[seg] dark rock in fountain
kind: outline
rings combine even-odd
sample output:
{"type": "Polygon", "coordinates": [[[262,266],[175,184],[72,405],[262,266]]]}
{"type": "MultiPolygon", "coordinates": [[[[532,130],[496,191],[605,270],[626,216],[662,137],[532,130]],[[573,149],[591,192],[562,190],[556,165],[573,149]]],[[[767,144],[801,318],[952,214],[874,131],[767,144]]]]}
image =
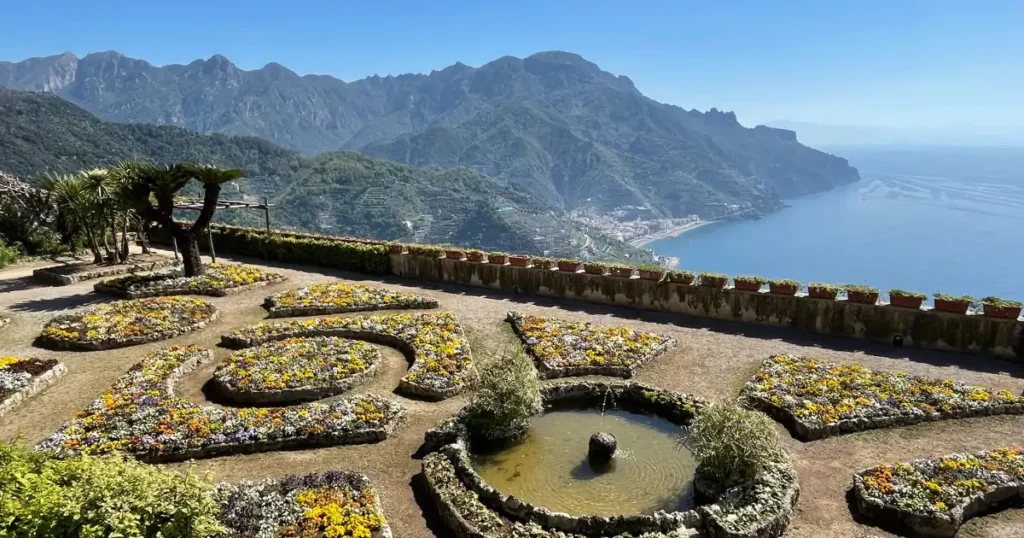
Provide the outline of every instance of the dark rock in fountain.
{"type": "Polygon", "coordinates": [[[617,448],[617,440],[613,435],[603,432],[593,434],[590,438],[589,443],[588,460],[594,463],[604,463],[610,461],[613,457],[617,448]]]}

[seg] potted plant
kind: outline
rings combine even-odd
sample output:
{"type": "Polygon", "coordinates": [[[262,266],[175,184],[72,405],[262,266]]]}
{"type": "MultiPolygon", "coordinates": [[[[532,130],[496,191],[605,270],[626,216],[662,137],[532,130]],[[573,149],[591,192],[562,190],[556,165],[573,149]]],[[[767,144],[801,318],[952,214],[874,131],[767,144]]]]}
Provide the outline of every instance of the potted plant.
{"type": "Polygon", "coordinates": [[[794,296],[800,288],[800,283],[797,281],[789,279],[773,279],[768,281],[769,287],[769,292],[773,294],[794,296]]]}
{"type": "Polygon", "coordinates": [[[699,283],[701,286],[715,288],[724,288],[728,282],[729,276],[720,273],[706,272],[699,273],[699,283]]]}
{"type": "Polygon", "coordinates": [[[529,256],[519,255],[509,255],[508,258],[510,265],[520,267],[526,267],[530,266],[531,259],[529,256]]]}
{"type": "Polygon", "coordinates": [[[486,253],[480,250],[468,250],[467,253],[467,257],[469,261],[476,262],[483,262],[486,257],[486,253]]]}
{"type": "Polygon", "coordinates": [[[934,303],[934,309],[938,311],[954,313],[962,315],[966,313],[969,307],[977,301],[974,297],[967,295],[963,295],[959,296],[939,293],[933,293],[934,303]]]}
{"type": "Polygon", "coordinates": [[[758,292],[766,281],[764,278],[756,276],[737,276],[733,278],[735,289],[743,291],[758,292]]]}
{"type": "Polygon", "coordinates": [[[809,297],[813,298],[831,300],[835,300],[838,294],[842,289],[842,287],[834,285],[822,283],[812,283],[808,285],[808,293],[809,297]]]}
{"type": "Polygon", "coordinates": [[[488,255],[488,263],[493,264],[501,265],[505,265],[508,261],[508,255],[504,253],[497,252],[493,252],[488,255]]]}
{"type": "Polygon", "coordinates": [[[584,263],[584,271],[589,274],[598,275],[605,275],[608,267],[607,264],[602,263],[598,262],[594,262],[590,263],[584,263]]]}
{"type": "Polygon", "coordinates": [[[637,266],[640,278],[646,280],[660,281],[665,274],[664,268],[659,266],[647,264],[637,266]]]}
{"type": "Polygon", "coordinates": [[[405,247],[400,243],[389,243],[388,246],[389,253],[394,254],[403,254],[405,247]]]}
{"type": "Polygon", "coordinates": [[[532,259],[533,265],[536,268],[544,270],[551,270],[555,268],[555,260],[547,257],[536,257],[532,259]]]}
{"type": "Polygon", "coordinates": [[[622,264],[614,264],[610,266],[610,271],[613,276],[625,278],[631,278],[634,271],[634,267],[622,264]]]}
{"type": "Polygon", "coordinates": [[[445,257],[450,260],[455,260],[460,261],[466,259],[466,254],[463,250],[457,249],[451,248],[453,249],[445,249],[445,257]]]}
{"type": "Polygon", "coordinates": [[[889,291],[890,305],[896,307],[915,309],[919,309],[926,297],[924,294],[916,292],[898,289],[892,289],[889,291]]]}
{"type": "Polygon", "coordinates": [[[410,245],[407,247],[410,255],[425,256],[423,257],[438,258],[444,256],[445,252],[443,248],[431,245],[410,245]]]}
{"type": "Polygon", "coordinates": [[[668,279],[672,282],[690,285],[694,282],[696,275],[690,271],[678,271],[674,270],[668,272],[668,279]]]}
{"type": "Polygon", "coordinates": [[[1016,320],[1020,315],[1023,303],[1017,301],[1007,300],[992,296],[981,299],[984,315],[987,317],[1016,320]]]}
{"type": "Polygon", "coordinates": [[[869,304],[873,305],[877,303],[880,293],[878,289],[872,287],[860,285],[849,285],[844,286],[847,292],[847,301],[862,304],[869,304]]]}
{"type": "Polygon", "coordinates": [[[559,259],[557,263],[558,269],[559,271],[572,272],[578,272],[582,264],[579,260],[565,259],[559,259]]]}

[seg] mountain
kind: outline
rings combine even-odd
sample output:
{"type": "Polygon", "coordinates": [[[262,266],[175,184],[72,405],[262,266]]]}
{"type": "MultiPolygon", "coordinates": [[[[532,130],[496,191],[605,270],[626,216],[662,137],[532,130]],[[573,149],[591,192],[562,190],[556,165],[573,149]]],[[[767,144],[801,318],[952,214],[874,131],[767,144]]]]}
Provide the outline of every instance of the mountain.
{"type": "MultiPolygon", "coordinates": [[[[309,157],[259,138],[195,133],[178,127],[111,123],[101,120],[68,101],[51,94],[15,91],[0,88],[0,170],[28,178],[44,171],[69,172],[87,167],[108,165],[122,159],[145,159],[160,163],[190,161],[244,168],[250,177],[239,183],[237,192],[226,189],[225,198],[253,199],[264,196],[271,198],[273,226],[382,239],[467,245],[493,250],[573,256],[587,255],[612,259],[649,259],[649,255],[624,243],[585,233],[552,207],[500,179],[491,178],[469,168],[435,169],[418,168],[351,152],[338,152],[309,157]]],[[[243,224],[263,224],[252,213],[220,211],[219,221],[243,224]]]]}
{"type": "Polygon", "coordinates": [[[112,51],[78,57],[68,54],[13,63],[0,62],[0,86],[55,93],[110,121],[175,125],[202,132],[257,136],[308,154],[347,148],[413,165],[443,167],[468,166],[534,194],[546,204],[561,210],[589,207],[604,212],[623,205],[648,206],[656,216],[680,216],[694,213],[712,217],[728,205],[743,205],[764,213],[782,206],[781,199],[824,190],[860,178],[845,160],[801,145],[792,131],[760,126],[750,129],[741,125],[734,114],[711,109],[707,114],[660,103],[643,96],[627,77],[610,74],[576,54],[549,51],[524,58],[504,57],[475,68],[459,63],[431,73],[369,78],[347,82],[328,76],[299,75],[276,63],[245,72],[220,55],[183,65],[156,66],[112,51]]]}

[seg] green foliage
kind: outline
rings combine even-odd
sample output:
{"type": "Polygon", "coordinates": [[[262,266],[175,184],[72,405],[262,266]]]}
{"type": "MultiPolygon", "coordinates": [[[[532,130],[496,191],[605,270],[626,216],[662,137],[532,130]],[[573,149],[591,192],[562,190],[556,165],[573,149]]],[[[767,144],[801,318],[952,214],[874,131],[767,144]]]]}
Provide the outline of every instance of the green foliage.
{"type": "Polygon", "coordinates": [[[470,432],[485,439],[498,441],[519,438],[527,432],[531,417],[543,411],[540,389],[540,382],[531,360],[520,346],[516,346],[484,364],[480,369],[480,386],[473,395],[468,410],[466,422],[470,432]]]}
{"type": "Polygon", "coordinates": [[[664,272],[665,268],[659,265],[647,264],[639,264],[635,267],[639,270],[645,271],[664,272]]]}
{"type": "Polygon", "coordinates": [[[708,478],[713,486],[722,490],[738,485],[752,483],[760,471],[764,470],[769,464],[786,461],[787,457],[774,422],[766,415],[760,412],[742,408],[733,403],[712,402],[701,409],[685,432],[682,440],[693,453],[699,463],[701,475],[708,478]]]}
{"type": "Polygon", "coordinates": [[[7,246],[1,238],[0,240],[0,268],[3,268],[17,261],[21,256],[21,250],[13,246],[7,246]]]}
{"type": "Polygon", "coordinates": [[[703,272],[698,275],[700,285],[705,286],[717,286],[728,280],[728,276],[724,274],[711,272],[703,272]]]}
{"type": "Polygon", "coordinates": [[[999,308],[1011,308],[1022,307],[1022,303],[1018,301],[1008,300],[993,296],[987,296],[979,301],[984,305],[999,308]]]}
{"type": "Polygon", "coordinates": [[[561,258],[557,260],[557,263],[564,264],[578,264],[582,263],[581,261],[577,259],[567,258],[561,258]]]}
{"type": "Polygon", "coordinates": [[[319,266],[370,274],[390,274],[390,258],[385,244],[346,241],[326,236],[273,233],[268,235],[263,230],[217,225],[213,225],[210,229],[214,235],[214,241],[218,252],[257,257],[267,256],[271,260],[319,266]]]}
{"type": "Polygon", "coordinates": [[[668,277],[670,281],[677,282],[681,282],[687,280],[691,281],[696,278],[696,274],[691,271],[684,270],[682,271],[676,270],[668,271],[668,277]]]}
{"type": "Polygon", "coordinates": [[[838,285],[823,283],[808,283],[808,289],[820,290],[821,292],[837,293],[844,290],[846,287],[838,285]]]}
{"type": "Polygon", "coordinates": [[[752,283],[763,284],[766,282],[765,278],[758,276],[741,275],[743,276],[734,276],[734,281],[741,282],[747,282],[752,283]]]}
{"type": "Polygon", "coordinates": [[[113,537],[136,538],[201,538],[217,536],[224,530],[216,520],[220,508],[212,497],[212,484],[190,473],[184,476],[163,471],[158,467],[115,456],[58,460],[46,454],[3,443],[0,447],[0,536],[15,538],[58,537],[63,538],[100,538],[113,537]]]}
{"type": "Polygon", "coordinates": [[[545,257],[532,257],[532,263],[536,268],[543,269],[550,269],[555,266],[555,260],[551,258],[545,257]]]}
{"type": "Polygon", "coordinates": [[[888,291],[890,296],[894,296],[911,298],[920,299],[925,299],[926,295],[922,293],[911,291],[904,290],[900,289],[892,289],[888,291]]]}
{"type": "Polygon", "coordinates": [[[800,288],[800,282],[795,280],[789,279],[771,279],[767,282],[772,286],[781,287],[789,287],[800,288]]]}
{"type": "Polygon", "coordinates": [[[411,244],[407,246],[408,254],[412,255],[429,257],[434,258],[438,258],[444,255],[444,249],[438,246],[430,245],[411,244]]]}
{"type": "Polygon", "coordinates": [[[946,301],[957,302],[965,302],[969,304],[973,304],[977,302],[976,298],[970,295],[953,295],[941,293],[934,293],[933,298],[946,301]]]}
{"type": "Polygon", "coordinates": [[[850,292],[859,293],[867,295],[880,293],[878,288],[862,285],[845,285],[841,287],[843,287],[848,293],[850,292]]]}

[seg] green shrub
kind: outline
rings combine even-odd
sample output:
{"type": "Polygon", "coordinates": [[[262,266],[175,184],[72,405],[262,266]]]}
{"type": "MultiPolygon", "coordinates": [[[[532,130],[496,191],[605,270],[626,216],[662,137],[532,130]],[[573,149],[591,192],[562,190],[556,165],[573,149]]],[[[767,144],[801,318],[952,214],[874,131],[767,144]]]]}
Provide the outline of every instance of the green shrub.
{"type": "Polygon", "coordinates": [[[542,269],[550,269],[554,267],[556,263],[554,259],[546,257],[532,257],[532,264],[536,267],[542,269]]]}
{"type": "Polygon", "coordinates": [[[642,271],[665,272],[665,267],[659,265],[647,264],[638,264],[637,269],[642,271]]]}
{"type": "Polygon", "coordinates": [[[14,246],[8,246],[0,239],[0,268],[3,268],[17,261],[21,256],[20,250],[14,246]]]}
{"type": "Polygon", "coordinates": [[[785,461],[787,457],[774,422],[763,413],[742,408],[732,403],[712,402],[705,406],[695,417],[682,440],[693,453],[699,464],[702,477],[706,478],[713,487],[722,491],[731,487],[752,482],[756,476],[770,464],[785,461]]]}
{"type": "Polygon", "coordinates": [[[905,297],[919,299],[925,299],[926,295],[922,293],[910,291],[899,289],[889,289],[889,295],[892,296],[905,297]]]}
{"type": "Polygon", "coordinates": [[[540,382],[531,360],[521,348],[517,346],[485,364],[480,368],[480,386],[474,394],[468,407],[467,426],[473,434],[489,440],[509,440],[519,438],[527,432],[531,418],[543,410],[540,392],[540,382]]]}
{"type": "Polygon", "coordinates": [[[700,285],[705,286],[716,286],[724,280],[728,280],[728,276],[724,274],[711,272],[703,272],[698,275],[700,285]]]}
{"type": "Polygon", "coordinates": [[[823,291],[828,292],[835,292],[837,293],[845,289],[843,286],[824,283],[808,283],[808,289],[814,289],[823,291]]]}
{"type": "Polygon", "coordinates": [[[219,507],[212,497],[212,484],[191,474],[183,476],[118,456],[56,460],[47,454],[4,444],[0,448],[0,536],[15,538],[49,537],[82,538],[124,537],[129,538],[201,538],[217,536],[224,530],[216,519],[219,507]]]}
{"type": "Polygon", "coordinates": [[[880,293],[878,288],[862,285],[846,285],[842,287],[848,292],[867,294],[871,294],[880,293]]]}
{"type": "Polygon", "coordinates": [[[739,276],[735,276],[733,281],[743,282],[747,282],[760,284],[764,284],[767,280],[762,277],[756,276],[743,275],[739,276]]]}
{"type": "Polygon", "coordinates": [[[933,298],[940,300],[948,301],[961,302],[966,302],[969,304],[974,304],[978,300],[972,296],[968,295],[954,295],[939,293],[934,293],[933,298]]]}
{"type": "Polygon", "coordinates": [[[444,249],[440,247],[432,245],[427,245],[411,244],[407,246],[407,250],[410,255],[425,256],[435,258],[441,257],[444,253],[444,249]]]}
{"type": "Polygon", "coordinates": [[[800,288],[800,282],[795,280],[789,279],[772,279],[768,281],[771,286],[782,287],[789,287],[800,288]]]}
{"type": "Polygon", "coordinates": [[[1008,300],[992,296],[991,296],[980,299],[981,304],[998,308],[1015,307],[1022,307],[1022,303],[1014,300],[1008,300]]]}
{"type": "Polygon", "coordinates": [[[324,236],[278,233],[267,233],[260,230],[223,226],[211,226],[215,247],[218,252],[257,257],[265,256],[271,260],[291,263],[313,265],[370,274],[386,274],[391,272],[390,261],[387,246],[382,243],[358,242],[324,236]]]}

